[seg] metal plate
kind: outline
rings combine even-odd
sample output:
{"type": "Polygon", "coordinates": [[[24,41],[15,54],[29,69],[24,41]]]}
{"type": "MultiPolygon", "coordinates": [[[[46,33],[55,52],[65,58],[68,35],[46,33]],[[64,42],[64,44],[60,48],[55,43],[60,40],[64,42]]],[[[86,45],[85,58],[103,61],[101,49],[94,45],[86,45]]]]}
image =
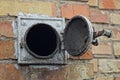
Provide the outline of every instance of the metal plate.
{"type": "Polygon", "coordinates": [[[17,55],[18,59],[18,63],[21,64],[64,64],[66,63],[66,59],[65,52],[64,50],[60,50],[55,53],[57,54],[53,54],[55,55],[49,58],[44,59],[42,58],[37,58],[30,54],[27,50],[24,45],[24,38],[25,34],[28,29],[29,28],[33,25],[35,24],[39,24],[42,23],[47,24],[53,27],[58,33],[61,39],[62,34],[61,36],[61,34],[63,31],[65,26],[65,22],[64,18],[53,18],[46,16],[36,15],[32,14],[34,15],[19,15],[17,19],[17,26],[14,27],[17,27],[17,46],[16,50],[18,54],[17,55]]]}
{"type": "Polygon", "coordinates": [[[64,32],[64,44],[65,48],[70,55],[76,56],[84,54],[88,49],[90,47],[93,37],[93,29],[90,22],[86,17],[82,16],[77,16],[73,17],[67,24],[64,32]]]}

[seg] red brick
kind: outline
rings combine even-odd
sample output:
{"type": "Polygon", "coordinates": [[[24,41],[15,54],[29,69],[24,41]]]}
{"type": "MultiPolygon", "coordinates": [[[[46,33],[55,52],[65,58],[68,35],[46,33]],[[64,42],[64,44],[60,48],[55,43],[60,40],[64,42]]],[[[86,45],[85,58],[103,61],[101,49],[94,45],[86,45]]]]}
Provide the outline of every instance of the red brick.
{"type": "Polygon", "coordinates": [[[89,9],[88,5],[80,4],[65,4],[63,5],[62,5],[61,9],[62,13],[62,17],[68,18],[68,19],[76,15],[82,15],[87,17],[88,19],[89,17],[89,9]]]}
{"type": "Polygon", "coordinates": [[[93,9],[94,10],[90,10],[90,18],[92,22],[101,23],[109,23],[109,16],[103,12],[99,10],[93,9]]]}
{"type": "Polygon", "coordinates": [[[81,56],[72,56],[71,54],[69,58],[72,59],[88,59],[88,60],[93,58],[93,55],[91,49],[89,49],[86,53],[81,56]]]}
{"type": "Polygon", "coordinates": [[[52,6],[52,16],[55,17],[57,16],[57,8],[56,3],[53,3],[52,6]]]}
{"type": "Polygon", "coordinates": [[[115,80],[120,80],[120,77],[116,77],[115,80]]]}
{"type": "Polygon", "coordinates": [[[14,59],[15,58],[14,55],[14,40],[7,41],[1,40],[0,41],[0,59],[11,59],[9,58],[14,59]]]}
{"type": "Polygon", "coordinates": [[[14,37],[13,31],[12,22],[8,21],[0,21],[0,35],[3,35],[7,37],[14,37]]]}
{"type": "Polygon", "coordinates": [[[99,0],[99,8],[104,9],[120,9],[120,0],[99,0]]]}
{"type": "Polygon", "coordinates": [[[73,17],[74,16],[74,12],[72,6],[74,5],[70,4],[65,4],[67,5],[62,5],[61,9],[62,11],[62,17],[69,18],[73,17]]]}
{"type": "Polygon", "coordinates": [[[0,64],[0,80],[25,80],[23,76],[19,70],[12,64],[0,64]]]}
{"type": "Polygon", "coordinates": [[[112,54],[112,44],[107,42],[101,42],[101,44],[100,42],[98,46],[93,46],[92,48],[93,54],[102,54],[103,55],[108,54],[112,54]]]}

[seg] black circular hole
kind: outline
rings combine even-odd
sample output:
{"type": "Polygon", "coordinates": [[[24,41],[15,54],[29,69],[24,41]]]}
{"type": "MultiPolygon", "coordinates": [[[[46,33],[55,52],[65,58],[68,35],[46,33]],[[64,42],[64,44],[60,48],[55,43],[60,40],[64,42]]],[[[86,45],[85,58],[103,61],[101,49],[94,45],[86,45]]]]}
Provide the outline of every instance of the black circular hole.
{"type": "Polygon", "coordinates": [[[58,36],[56,30],[51,27],[50,25],[44,24],[35,24],[37,25],[33,25],[27,32],[26,35],[25,39],[26,37],[25,41],[26,39],[26,45],[28,49],[28,51],[29,51],[34,55],[37,57],[41,57],[43,58],[51,56],[53,54],[55,54],[53,53],[57,50],[58,44],[58,36]]]}

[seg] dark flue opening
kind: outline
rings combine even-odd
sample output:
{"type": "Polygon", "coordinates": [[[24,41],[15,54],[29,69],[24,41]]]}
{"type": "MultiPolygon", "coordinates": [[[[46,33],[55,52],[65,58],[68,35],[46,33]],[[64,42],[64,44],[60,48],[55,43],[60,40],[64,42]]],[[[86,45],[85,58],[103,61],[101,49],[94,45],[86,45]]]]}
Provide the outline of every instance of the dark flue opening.
{"type": "Polygon", "coordinates": [[[31,51],[33,55],[37,55],[38,57],[41,56],[46,57],[44,56],[49,56],[53,54],[57,47],[58,41],[57,36],[59,35],[57,35],[55,30],[49,25],[45,24],[35,24],[37,25],[33,25],[28,31],[26,35],[26,43],[27,47],[29,50],[30,51],[31,51]]]}
{"type": "Polygon", "coordinates": [[[89,35],[89,31],[87,23],[83,18],[79,17],[74,17],[67,25],[65,30],[64,37],[64,43],[66,50],[70,53],[68,54],[75,55],[79,55],[83,54],[84,51],[82,50],[85,50],[86,46],[86,44],[88,41],[89,35]]]}

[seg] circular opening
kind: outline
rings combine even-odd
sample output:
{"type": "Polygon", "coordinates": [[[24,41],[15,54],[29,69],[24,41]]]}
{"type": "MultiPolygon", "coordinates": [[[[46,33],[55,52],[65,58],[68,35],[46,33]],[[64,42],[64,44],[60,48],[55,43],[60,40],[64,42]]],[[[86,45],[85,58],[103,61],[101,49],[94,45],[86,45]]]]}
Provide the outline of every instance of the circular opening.
{"type": "Polygon", "coordinates": [[[76,16],[74,17],[70,20],[66,26],[65,32],[64,35],[64,42],[65,48],[68,52],[70,54],[74,56],[82,55],[84,52],[85,54],[85,52],[88,48],[91,42],[92,35],[91,34],[90,36],[91,32],[89,27],[91,27],[88,23],[86,19],[84,17],[80,16],[76,16]]]}
{"type": "Polygon", "coordinates": [[[38,24],[34,25],[30,28],[28,30],[25,37],[26,46],[27,50],[31,53],[36,57],[41,58],[47,58],[53,56],[55,53],[57,51],[59,42],[58,35],[55,29],[53,29],[50,25],[44,24],[38,24]]]}

